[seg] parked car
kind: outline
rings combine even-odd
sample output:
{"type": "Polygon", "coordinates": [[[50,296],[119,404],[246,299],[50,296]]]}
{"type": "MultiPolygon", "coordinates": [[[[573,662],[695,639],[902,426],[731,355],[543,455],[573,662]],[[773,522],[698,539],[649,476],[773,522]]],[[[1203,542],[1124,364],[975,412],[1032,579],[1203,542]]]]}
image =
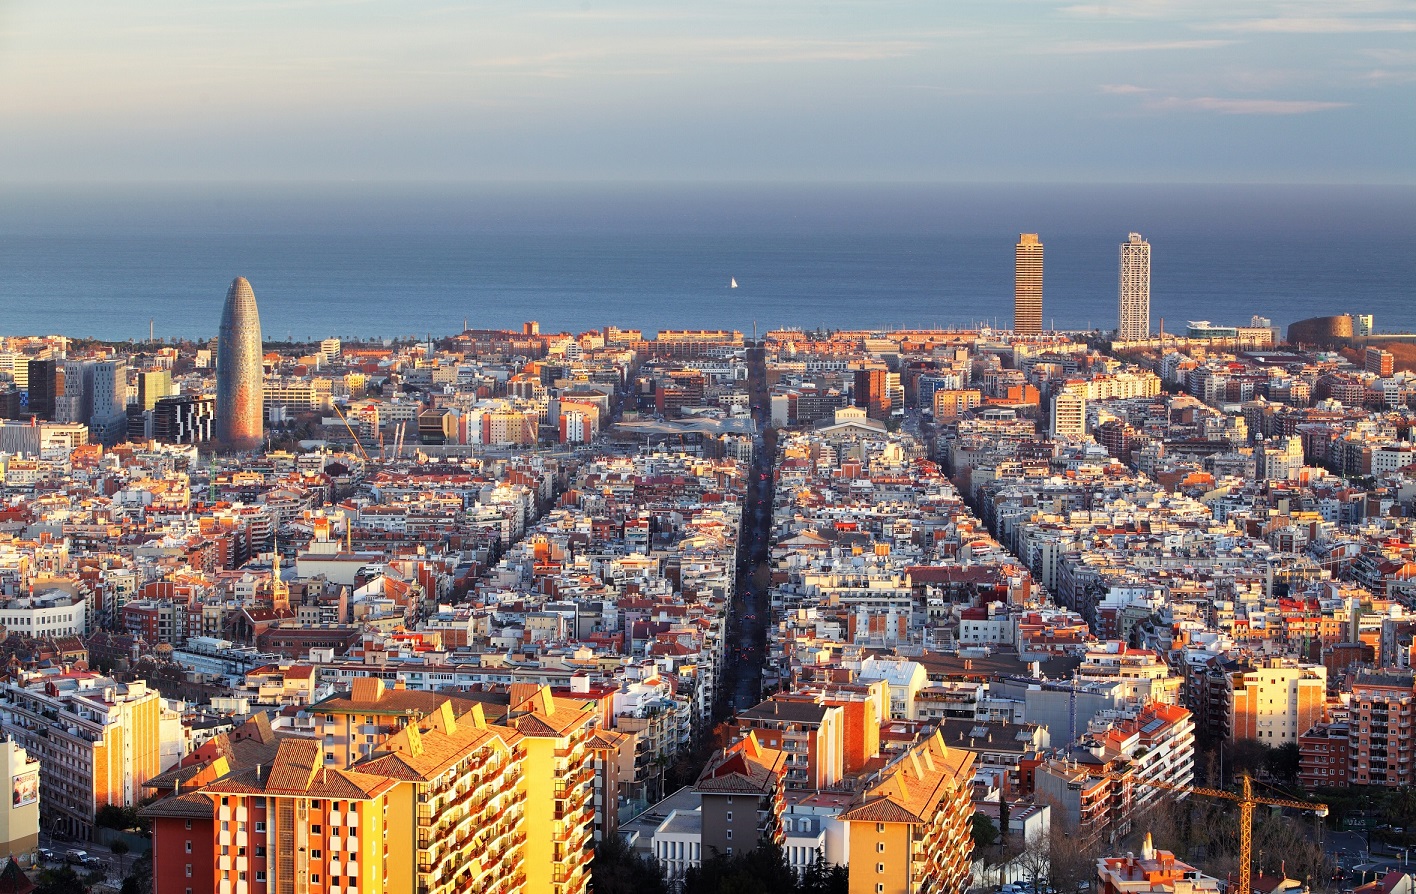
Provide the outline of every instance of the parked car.
{"type": "Polygon", "coordinates": [[[71,849],[64,854],[64,862],[71,864],[84,865],[89,857],[88,853],[83,850],[71,849]]]}
{"type": "Polygon", "coordinates": [[[54,852],[48,848],[37,848],[37,854],[40,860],[50,862],[55,861],[56,858],[54,852]]]}

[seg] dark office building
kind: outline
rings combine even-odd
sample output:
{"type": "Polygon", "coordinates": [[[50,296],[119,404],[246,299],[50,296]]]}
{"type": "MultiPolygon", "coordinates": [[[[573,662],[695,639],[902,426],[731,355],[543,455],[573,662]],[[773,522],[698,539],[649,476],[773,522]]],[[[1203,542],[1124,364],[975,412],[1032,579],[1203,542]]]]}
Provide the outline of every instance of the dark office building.
{"type": "Polygon", "coordinates": [[[29,413],[41,420],[53,420],[55,415],[56,398],[64,393],[64,361],[52,360],[29,360],[28,365],[28,375],[29,413]]]}

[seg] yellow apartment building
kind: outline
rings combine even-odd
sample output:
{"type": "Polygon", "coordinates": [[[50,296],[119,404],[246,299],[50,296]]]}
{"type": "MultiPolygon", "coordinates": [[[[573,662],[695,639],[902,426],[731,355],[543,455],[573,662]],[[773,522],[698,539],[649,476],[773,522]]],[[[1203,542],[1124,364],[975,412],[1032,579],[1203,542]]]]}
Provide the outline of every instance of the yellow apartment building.
{"type": "Polygon", "coordinates": [[[488,894],[521,894],[526,883],[524,817],[526,794],[522,784],[522,752],[517,735],[488,727],[480,705],[455,718],[451,703],[445,701],[437,711],[386,739],[375,756],[357,766],[358,771],[397,781],[389,797],[389,847],[387,890],[439,894],[476,890],[488,894]]]}
{"type": "Polygon", "coordinates": [[[861,794],[855,803],[839,817],[849,824],[849,890],[851,894],[960,894],[968,888],[972,842],[969,828],[973,811],[970,798],[974,755],[961,749],[949,749],[938,732],[904,753],[884,770],[879,781],[861,794]]]}

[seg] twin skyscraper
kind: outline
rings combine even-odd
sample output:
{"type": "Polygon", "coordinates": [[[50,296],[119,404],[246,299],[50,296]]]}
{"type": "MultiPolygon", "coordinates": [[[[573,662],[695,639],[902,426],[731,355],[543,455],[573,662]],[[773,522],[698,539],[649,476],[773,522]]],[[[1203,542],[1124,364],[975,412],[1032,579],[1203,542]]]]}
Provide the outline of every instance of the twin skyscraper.
{"type": "MultiPolygon", "coordinates": [[[[1120,244],[1119,269],[1117,341],[1126,341],[1148,338],[1150,330],[1150,245],[1137,233],[1130,233],[1127,241],[1120,244]]],[[[1015,247],[1015,279],[1014,332],[1018,334],[1037,334],[1043,331],[1043,246],[1037,234],[1023,233],[1015,247]]]]}

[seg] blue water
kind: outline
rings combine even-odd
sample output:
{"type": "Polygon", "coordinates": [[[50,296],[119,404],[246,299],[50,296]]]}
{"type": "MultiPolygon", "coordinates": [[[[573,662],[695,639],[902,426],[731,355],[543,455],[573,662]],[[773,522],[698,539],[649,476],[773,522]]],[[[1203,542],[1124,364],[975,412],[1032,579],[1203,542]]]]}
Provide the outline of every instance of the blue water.
{"type": "Polygon", "coordinates": [[[1416,330],[1416,188],[1335,187],[939,186],[290,186],[11,188],[0,193],[0,334],[58,333],[111,339],[146,338],[151,317],[160,337],[214,336],[226,287],[238,273],[253,282],[267,339],[448,333],[462,327],[513,327],[535,318],[545,331],[586,329],[611,324],[646,328],[819,326],[842,327],[960,325],[1011,318],[1012,247],[1020,231],[1038,231],[1045,245],[1044,322],[1062,328],[1115,326],[1117,245],[1133,229],[1153,243],[1152,318],[1175,332],[1190,318],[1238,324],[1259,313],[1279,324],[1330,312],[1373,313],[1380,331],[1416,330]]]}

